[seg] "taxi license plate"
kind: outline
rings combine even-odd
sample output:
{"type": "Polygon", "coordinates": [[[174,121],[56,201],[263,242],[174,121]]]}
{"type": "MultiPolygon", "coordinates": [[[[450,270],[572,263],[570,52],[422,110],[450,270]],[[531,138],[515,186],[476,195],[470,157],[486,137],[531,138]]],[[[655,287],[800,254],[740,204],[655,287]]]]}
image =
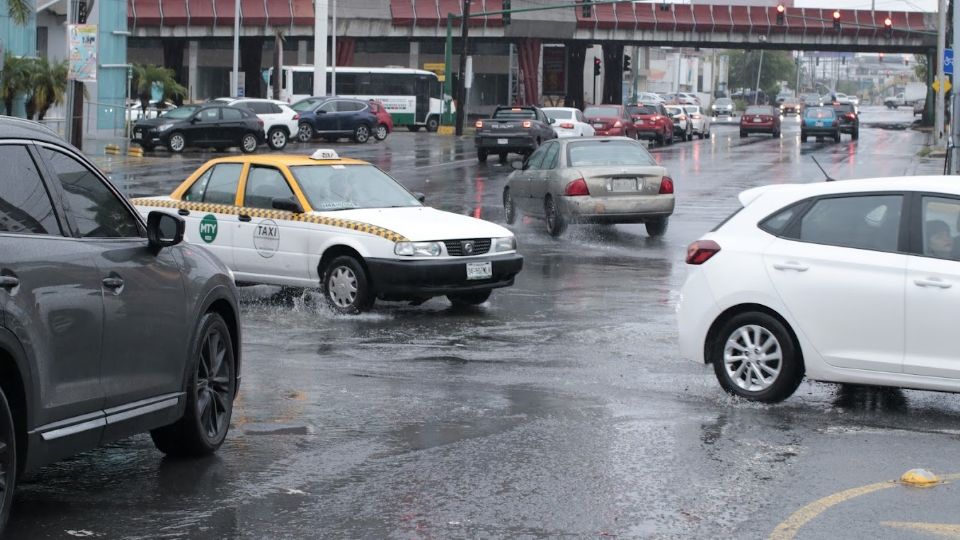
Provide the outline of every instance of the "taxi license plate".
{"type": "Polygon", "coordinates": [[[755,118],[754,117],[753,122],[757,123],[761,123],[763,120],[760,118],[755,118]]]}
{"type": "Polygon", "coordinates": [[[497,144],[503,145],[508,144],[508,139],[504,138],[500,138],[498,139],[497,140],[497,144]]]}
{"type": "Polygon", "coordinates": [[[824,122],[820,121],[816,122],[815,121],[815,126],[818,127],[822,127],[824,126],[824,122]]]}
{"type": "Polygon", "coordinates": [[[637,191],[637,178],[616,178],[612,180],[611,187],[611,191],[619,192],[628,191],[637,191]]]}
{"type": "Polygon", "coordinates": [[[477,280],[488,279],[492,277],[492,262],[475,262],[473,263],[466,263],[466,274],[468,280],[477,280]]]}

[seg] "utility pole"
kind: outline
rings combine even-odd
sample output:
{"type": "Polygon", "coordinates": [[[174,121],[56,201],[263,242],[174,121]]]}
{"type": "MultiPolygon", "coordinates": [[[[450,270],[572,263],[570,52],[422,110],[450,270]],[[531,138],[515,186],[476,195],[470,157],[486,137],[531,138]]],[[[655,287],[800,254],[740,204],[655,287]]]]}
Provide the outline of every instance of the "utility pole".
{"type": "Polygon", "coordinates": [[[330,95],[337,95],[337,63],[338,59],[337,42],[337,4],[336,0],[330,0],[332,3],[332,20],[331,47],[332,51],[331,74],[331,86],[330,95]]]}
{"type": "Polygon", "coordinates": [[[313,96],[323,96],[327,95],[326,75],[327,59],[327,41],[328,27],[327,29],[329,0],[314,0],[315,17],[314,24],[314,69],[313,92],[313,96]]]}
{"type": "Polygon", "coordinates": [[[465,93],[466,61],[469,50],[468,37],[469,39],[469,23],[471,0],[463,0],[463,17],[460,19],[462,40],[459,61],[459,75],[457,83],[456,98],[457,107],[456,114],[456,127],[455,132],[458,137],[463,134],[464,123],[466,115],[466,97],[465,93]]]}
{"type": "Polygon", "coordinates": [[[234,26],[233,47],[232,70],[232,76],[231,97],[239,97],[239,48],[240,28],[241,6],[240,0],[235,0],[234,5],[234,26]]]}
{"type": "Polygon", "coordinates": [[[946,20],[947,0],[939,0],[938,23],[937,54],[937,80],[939,84],[939,90],[936,94],[935,122],[934,131],[934,146],[941,146],[944,130],[945,84],[944,63],[946,32],[946,20]]]}
{"type": "MultiPolygon", "coordinates": [[[[960,111],[960,91],[955,89],[953,93],[953,104],[951,117],[952,129],[952,144],[956,146],[960,137],[960,114],[957,113],[960,111]]],[[[960,10],[956,4],[954,4],[953,15],[953,51],[960,51],[960,10]]],[[[951,175],[960,173],[960,155],[958,155],[956,147],[952,152],[952,163],[949,171],[951,175]]]]}

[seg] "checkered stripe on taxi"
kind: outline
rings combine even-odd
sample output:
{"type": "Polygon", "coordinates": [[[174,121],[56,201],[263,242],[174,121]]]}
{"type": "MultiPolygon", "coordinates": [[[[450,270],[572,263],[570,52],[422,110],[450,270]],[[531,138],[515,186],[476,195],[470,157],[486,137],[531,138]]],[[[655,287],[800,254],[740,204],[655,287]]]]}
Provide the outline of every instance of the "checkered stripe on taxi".
{"type": "Polygon", "coordinates": [[[254,217],[302,222],[347,229],[380,237],[393,242],[399,242],[408,240],[403,236],[388,229],[366,223],[350,220],[303,214],[298,214],[280,210],[239,207],[228,205],[183,201],[136,198],[131,201],[136,206],[172,208],[203,212],[233,215],[245,214],[254,217]]]}

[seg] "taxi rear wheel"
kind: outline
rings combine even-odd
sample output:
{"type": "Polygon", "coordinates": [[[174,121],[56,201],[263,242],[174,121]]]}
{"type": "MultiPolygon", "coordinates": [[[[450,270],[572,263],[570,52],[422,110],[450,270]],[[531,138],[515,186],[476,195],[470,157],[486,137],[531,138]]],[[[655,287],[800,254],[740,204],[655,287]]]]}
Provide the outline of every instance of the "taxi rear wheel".
{"type": "Polygon", "coordinates": [[[347,314],[356,314],[369,309],[375,300],[364,267],[352,256],[345,255],[334,258],[323,272],[322,291],[329,305],[336,311],[347,314]]]}

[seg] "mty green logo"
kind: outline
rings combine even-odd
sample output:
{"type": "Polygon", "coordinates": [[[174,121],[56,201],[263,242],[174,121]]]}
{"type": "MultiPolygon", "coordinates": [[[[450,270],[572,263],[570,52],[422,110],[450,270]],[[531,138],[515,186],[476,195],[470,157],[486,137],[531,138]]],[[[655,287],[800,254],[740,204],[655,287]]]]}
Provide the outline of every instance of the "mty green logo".
{"type": "Polygon", "coordinates": [[[218,228],[218,223],[216,217],[212,214],[208,214],[200,220],[199,229],[199,233],[204,242],[211,243],[216,239],[218,228]]]}

